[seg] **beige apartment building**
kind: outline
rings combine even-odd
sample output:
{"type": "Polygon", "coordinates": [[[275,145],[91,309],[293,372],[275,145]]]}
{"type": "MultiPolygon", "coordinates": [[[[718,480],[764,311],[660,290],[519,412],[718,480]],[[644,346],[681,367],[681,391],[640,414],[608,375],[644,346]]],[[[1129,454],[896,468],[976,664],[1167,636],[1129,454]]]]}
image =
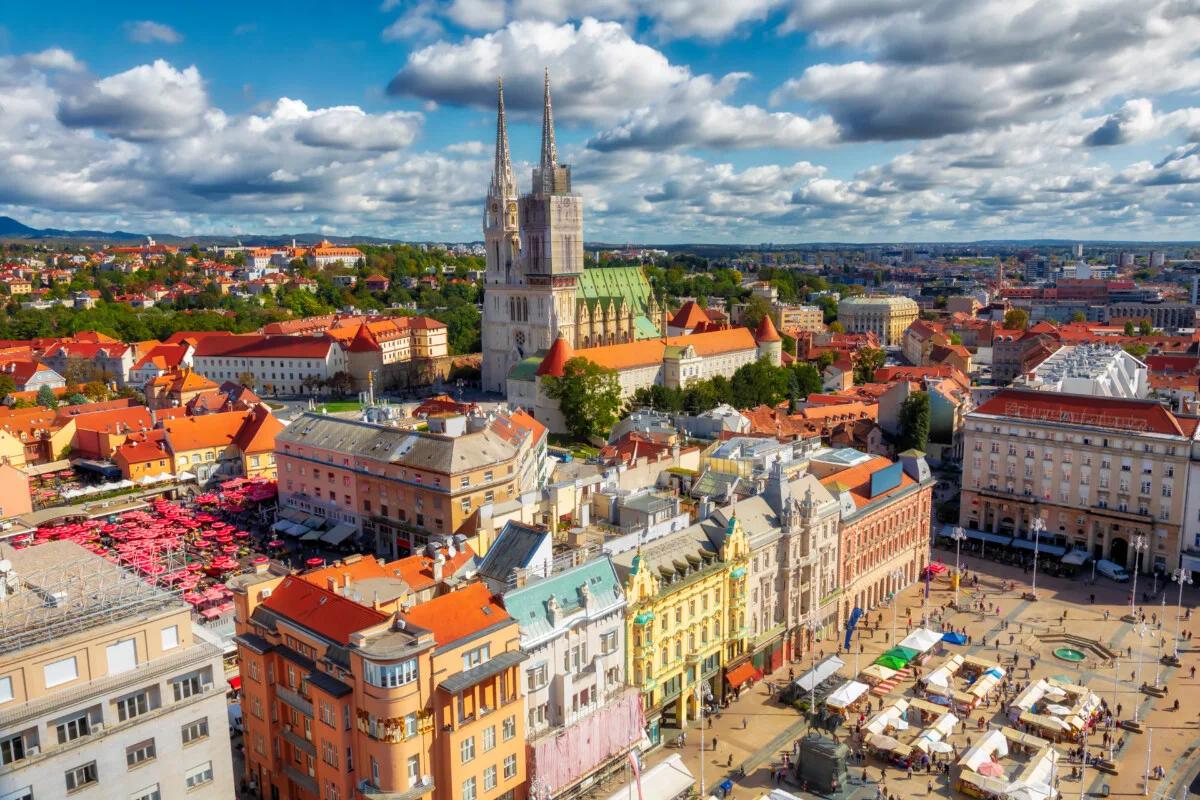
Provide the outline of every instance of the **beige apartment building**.
{"type": "Polygon", "coordinates": [[[820,307],[808,305],[798,305],[776,304],[774,308],[776,315],[779,329],[788,332],[796,330],[818,333],[824,332],[826,328],[824,321],[824,311],[820,307]]]}
{"type": "Polygon", "coordinates": [[[874,333],[884,346],[897,346],[901,344],[905,330],[919,317],[919,306],[912,298],[896,296],[871,296],[865,297],[842,298],[838,306],[838,319],[847,333],[874,333]]]}
{"type": "Polygon", "coordinates": [[[141,578],[71,542],[51,542],[19,550],[0,544],[0,795],[7,800],[44,800],[67,797],[98,800],[170,800],[234,797],[221,649],[194,639],[189,607],[173,595],[144,582],[141,578]]]}
{"type": "Polygon", "coordinates": [[[1144,536],[1148,547],[1139,561],[1142,571],[1170,571],[1179,564],[1189,460],[1197,428],[1197,419],[1178,417],[1157,402],[1012,389],[1003,390],[966,416],[960,522],[971,535],[990,534],[989,542],[1012,536],[1014,548],[1032,550],[1031,525],[1040,517],[1045,531],[1039,539],[1042,551],[1051,556],[1075,548],[1133,569],[1135,536],[1144,536]]]}

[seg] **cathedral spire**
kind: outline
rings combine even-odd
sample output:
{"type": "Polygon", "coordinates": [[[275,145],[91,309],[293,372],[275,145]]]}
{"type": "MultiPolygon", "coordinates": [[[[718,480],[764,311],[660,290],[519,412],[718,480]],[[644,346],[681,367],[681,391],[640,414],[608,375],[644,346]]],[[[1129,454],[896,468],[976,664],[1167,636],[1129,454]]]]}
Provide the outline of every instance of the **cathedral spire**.
{"type": "Polygon", "coordinates": [[[544,106],[540,166],[543,176],[550,176],[558,162],[554,133],[554,128],[551,97],[549,71],[546,67],[544,77],[544,106]]]}
{"type": "Polygon", "coordinates": [[[497,123],[495,153],[491,190],[492,196],[501,199],[516,195],[515,182],[512,170],[507,129],[503,90],[503,79],[498,77],[497,123]]]}

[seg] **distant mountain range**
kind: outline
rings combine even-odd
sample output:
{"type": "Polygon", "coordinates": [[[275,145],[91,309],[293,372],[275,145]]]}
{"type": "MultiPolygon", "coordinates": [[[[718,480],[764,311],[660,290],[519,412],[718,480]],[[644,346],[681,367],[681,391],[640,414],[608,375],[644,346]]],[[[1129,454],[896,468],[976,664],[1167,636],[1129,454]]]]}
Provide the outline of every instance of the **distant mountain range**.
{"type": "Polygon", "coordinates": [[[365,236],[346,237],[312,233],[281,234],[275,235],[241,234],[184,236],[162,233],[140,233],[123,231],[73,230],[50,228],[41,229],[30,227],[10,217],[0,215],[0,239],[72,240],[106,242],[141,242],[149,236],[161,244],[182,245],[196,244],[200,245],[221,244],[230,245],[239,242],[248,246],[263,246],[289,244],[294,240],[298,243],[313,244],[325,240],[335,243],[354,243],[383,244],[398,243],[402,240],[365,236]]]}
{"type": "MultiPolygon", "coordinates": [[[[1156,247],[1197,247],[1200,243],[1191,241],[1101,240],[1040,239],[997,239],[951,242],[897,242],[851,243],[829,242],[717,244],[709,243],[683,243],[648,245],[587,242],[584,246],[587,250],[637,248],[661,249],[714,256],[726,256],[733,253],[749,251],[811,250],[916,247],[940,250],[968,247],[1005,248],[1040,247],[1069,247],[1077,243],[1092,247],[1126,246],[1144,249],[1156,247]]],[[[19,240],[68,240],[103,243],[144,241],[148,235],[160,243],[182,246],[232,245],[238,243],[248,246],[274,246],[290,244],[293,240],[300,244],[312,244],[325,240],[339,244],[359,243],[370,244],[387,244],[402,243],[406,240],[367,236],[338,236],[316,233],[276,234],[236,234],[181,236],[164,233],[139,233],[123,231],[71,230],[51,228],[38,229],[26,225],[10,217],[0,215],[0,239],[19,240]]]]}

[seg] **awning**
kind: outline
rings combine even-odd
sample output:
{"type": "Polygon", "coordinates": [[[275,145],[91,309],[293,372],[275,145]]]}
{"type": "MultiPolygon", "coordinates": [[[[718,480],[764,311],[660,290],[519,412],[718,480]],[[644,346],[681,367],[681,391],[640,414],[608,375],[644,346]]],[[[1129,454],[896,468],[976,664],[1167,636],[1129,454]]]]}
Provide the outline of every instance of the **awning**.
{"type": "Polygon", "coordinates": [[[1061,558],[1061,563],[1071,566],[1081,566],[1089,561],[1092,557],[1085,551],[1077,549],[1073,549],[1061,558]]]}
{"type": "Polygon", "coordinates": [[[844,662],[836,656],[829,656],[814,668],[795,680],[794,684],[804,692],[813,692],[816,686],[835,674],[844,666],[844,662]]]}
{"type": "Polygon", "coordinates": [[[37,477],[64,470],[69,471],[72,465],[70,461],[65,459],[41,464],[27,465],[21,469],[30,477],[37,477]]]}
{"type": "Polygon", "coordinates": [[[944,633],[942,637],[944,641],[954,645],[963,645],[967,644],[967,639],[965,635],[954,631],[944,633]]]}
{"type": "Polygon", "coordinates": [[[939,575],[947,572],[947,566],[940,562],[933,562],[928,565],[927,569],[934,575],[939,575]]]}
{"type": "Polygon", "coordinates": [[[335,526],[334,528],[320,536],[320,540],[325,543],[336,546],[340,544],[356,533],[356,527],[348,523],[342,523],[335,526]]]}
{"type": "Polygon", "coordinates": [[[969,529],[965,529],[965,534],[968,538],[990,543],[1005,545],[1009,544],[1013,538],[1011,535],[1007,535],[969,529]]]}
{"type": "Polygon", "coordinates": [[[826,705],[832,708],[843,709],[851,705],[863,696],[870,688],[867,684],[857,681],[849,681],[838,688],[825,700],[826,705]]]}
{"type": "MultiPolygon", "coordinates": [[[[1039,540],[1037,548],[1039,555],[1054,556],[1062,556],[1066,553],[1066,549],[1060,546],[1045,542],[1039,540]]],[[[1011,542],[1012,547],[1032,552],[1034,549],[1034,540],[1028,539],[1014,538],[1011,542]]]]}
{"type": "Polygon", "coordinates": [[[936,646],[943,639],[943,634],[932,630],[922,628],[914,631],[902,640],[899,646],[903,648],[907,648],[915,651],[919,654],[924,653],[936,646]]]}
{"type": "Polygon", "coordinates": [[[305,530],[307,531],[300,536],[300,540],[311,542],[320,541],[322,538],[322,533],[318,531],[305,530]]]}
{"type": "Polygon", "coordinates": [[[690,793],[697,780],[682,762],[681,754],[673,753],[660,763],[642,772],[640,781],[634,780],[609,796],[606,800],[672,800],[690,793]]]}
{"type": "Polygon", "coordinates": [[[234,690],[239,690],[241,686],[241,676],[234,676],[228,679],[229,687],[234,690]]]}
{"type": "Polygon", "coordinates": [[[726,679],[732,688],[737,688],[749,681],[761,677],[761,674],[751,661],[747,661],[729,670],[726,674],[726,679]]]}

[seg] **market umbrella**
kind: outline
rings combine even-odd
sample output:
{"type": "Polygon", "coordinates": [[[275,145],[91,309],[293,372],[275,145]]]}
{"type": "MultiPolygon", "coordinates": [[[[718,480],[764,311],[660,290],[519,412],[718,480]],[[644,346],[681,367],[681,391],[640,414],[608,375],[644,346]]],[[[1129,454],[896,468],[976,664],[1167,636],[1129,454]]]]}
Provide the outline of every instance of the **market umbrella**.
{"type": "Polygon", "coordinates": [[[992,761],[986,761],[979,765],[977,771],[979,774],[991,777],[1000,777],[1004,776],[1004,772],[1003,768],[999,763],[992,761]]]}
{"type": "Polygon", "coordinates": [[[307,559],[305,563],[307,567],[315,567],[320,566],[324,564],[324,560],[319,557],[312,557],[307,559]]]}

